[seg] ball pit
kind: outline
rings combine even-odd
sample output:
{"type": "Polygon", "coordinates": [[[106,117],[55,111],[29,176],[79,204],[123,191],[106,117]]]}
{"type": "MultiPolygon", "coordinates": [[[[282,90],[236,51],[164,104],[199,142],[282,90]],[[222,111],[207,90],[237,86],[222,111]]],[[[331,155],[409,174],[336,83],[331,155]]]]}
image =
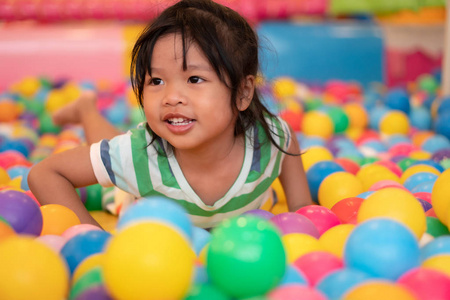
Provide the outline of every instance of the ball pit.
{"type": "MultiPolygon", "coordinates": [[[[42,218],[43,231],[27,214],[28,209],[7,212],[14,218],[1,214],[12,207],[0,208],[0,252],[4,243],[24,238],[30,239],[28,230],[20,229],[17,224],[21,222],[34,229],[28,251],[35,249],[42,256],[26,266],[15,265],[13,259],[22,255],[10,249],[5,255],[11,269],[39,272],[39,260],[62,252],[78,257],[76,264],[68,264],[63,256],[45,266],[51,268],[40,271],[40,278],[49,276],[52,286],[71,299],[133,299],[131,290],[141,295],[148,294],[189,299],[226,299],[251,296],[255,299],[289,299],[301,292],[305,299],[374,299],[394,297],[398,299],[426,299],[425,293],[439,300],[448,298],[449,253],[443,241],[449,237],[448,190],[450,159],[450,144],[442,118],[448,111],[444,100],[432,115],[425,96],[412,94],[392,99],[388,89],[364,93],[342,83],[329,84],[324,90],[312,89],[287,77],[271,87],[267,105],[277,111],[295,130],[303,152],[302,158],[312,198],[318,205],[306,207],[294,213],[287,213],[286,201],[280,190],[275,189],[278,201],[275,208],[270,211],[260,209],[248,212],[243,216],[260,219],[278,254],[269,258],[258,258],[252,247],[271,244],[261,236],[255,222],[240,227],[237,221],[231,227],[208,231],[193,226],[179,207],[169,207],[162,202],[158,205],[132,207],[122,214],[112,234],[70,220],[62,210],[50,216],[35,200],[26,183],[27,173],[32,165],[53,153],[64,151],[84,143],[84,137],[78,128],[60,128],[54,125],[50,116],[52,111],[74,99],[81,86],[101,91],[98,107],[110,121],[122,128],[133,127],[142,120],[142,114],[129,95],[130,83],[85,82],[77,84],[70,80],[46,81],[40,78],[28,78],[11,90],[4,110],[0,109],[0,154],[0,197],[5,193],[26,199],[26,206],[42,218]],[[102,234],[94,252],[74,241],[77,237],[102,234]],[[120,274],[136,274],[134,278],[156,278],[151,284],[129,279],[120,274]],[[158,266],[149,266],[148,256],[157,257],[158,266]],[[61,265],[68,265],[64,271],[58,270],[61,265]],[[54,89],[66,95],[64,100],[54,89]],[[296,260],[303,267],[295,268],[296,260]],[[43,244],[46,254],[40,253],[43,244]],[[377,277],[377,284],[369,281],[377,277]],[[225,248],[233,243],[235,248],[225,248]]],[[[103,190],[98,184],[78,191],[88,210],[93,212],[104,209],[103,190]]],[[[20,279],[8,278],[3,288],[20,285],[20,279]]],[[[8,295],[0,294],[0,298],[14,299],[11,290],[8,295]]],[[[33,282],[31,286],[43,291],[45,287],[33,282]]],[[[147,205],[147,198],[137,203],[147,205]]],[[[23,294],[31,290],[23,288],[23,294]]]]}

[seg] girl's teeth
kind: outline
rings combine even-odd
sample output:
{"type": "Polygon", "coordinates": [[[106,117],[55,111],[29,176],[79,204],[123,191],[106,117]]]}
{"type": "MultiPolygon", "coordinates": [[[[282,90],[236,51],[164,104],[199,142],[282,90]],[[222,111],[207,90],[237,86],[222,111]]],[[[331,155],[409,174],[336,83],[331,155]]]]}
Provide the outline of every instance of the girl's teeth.
{"type": "Polygon", "coordinates": [[[186,125],[192,122],[192,120],[189,120],[181,118],[171,118],[173,119],[169,119],[169,123],[173,125],[186,125]]]}

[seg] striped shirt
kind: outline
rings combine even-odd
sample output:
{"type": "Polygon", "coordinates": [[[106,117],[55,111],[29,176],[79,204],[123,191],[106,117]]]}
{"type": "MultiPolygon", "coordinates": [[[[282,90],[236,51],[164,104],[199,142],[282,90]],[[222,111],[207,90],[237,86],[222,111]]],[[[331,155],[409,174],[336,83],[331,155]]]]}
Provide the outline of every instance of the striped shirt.
{"type": "MultiPolygon", "coordinates": [[[[285,155],[274,145],[269,140],[260,124],[248,130],[245,135],[245,152],[243,164],[240,173],[234,183],[225,195],[212,205],[205,205],[188,183],[175,157],[170,150],[170,146],[164,139],[156,139],[152,145],[148,146],[152,139],[151,134],[142,125],[110,140],[103,140],[91,146],[90,152],[91,160],[95,175],[99,183],[103,186],[114,186],[133,195],[137,198],[146,197],[154,195],[163,196],[174,200],[186,209],[195,226],[206,228],[213,227],[226,218],[239,215],[246,211],[259,208],[270,196],[270,186],[280,173],[282,161],[285,155]]],[[[267,118],[268,126],[277,134],[272,134],[275,141],[282,149],[287,150],[289,146],[290,132],[286,122],[279,118],[267,118]]]]}

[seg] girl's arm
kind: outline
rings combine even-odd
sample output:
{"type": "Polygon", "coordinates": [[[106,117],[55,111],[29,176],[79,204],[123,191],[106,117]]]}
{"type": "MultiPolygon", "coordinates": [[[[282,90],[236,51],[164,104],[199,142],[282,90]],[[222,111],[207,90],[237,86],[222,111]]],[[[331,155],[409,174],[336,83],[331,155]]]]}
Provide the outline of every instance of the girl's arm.
{"type": "Polygon", "coordinates": [[[59,204],[67,207],[76,213],[82,223],[92,224],[101,227],[90,214],[83,204],[76,191],[76,188],[98,183],[91,165],[89,147],[87,146],[82,146],[50,156],[32,167],[28,176],[28,182],[30,189],[41,205],[50,204],[59,204]]]}
{"type": "MultiPolygon", "coordinates": [[[[282,164],[282,170],[279,176],[279,179],[285,193],[289,211],[294,212],[304,206],[311,205],[313,204],[310,193],[305,172],[303,166],[301,156],[286,155],[282,164]]],[[[297,154],[300,153],[300,148],[295,134],[290,127],[291,137],[291,141],[288,150],[289,153],[297,154]]]]}

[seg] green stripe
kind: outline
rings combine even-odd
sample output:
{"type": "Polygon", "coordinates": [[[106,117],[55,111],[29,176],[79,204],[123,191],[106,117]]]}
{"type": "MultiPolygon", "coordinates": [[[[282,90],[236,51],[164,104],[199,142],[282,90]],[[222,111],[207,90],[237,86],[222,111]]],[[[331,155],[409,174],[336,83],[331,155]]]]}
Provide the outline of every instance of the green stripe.
{"type": "Polygon", "coordinates": [[[148,162],[149,160],[147,152],[147,140],[145,135],[147,131],[140,129],[142,130],[132,130],[131,140],[131,144],[133,163],[135,171],[137,184],[140,195],[145,195],[149,193],[153,188],[150,176],[149,164],[148,162]]]}
{"type": "Polygon", "coordinates": [[[158,155],[157,162],[158,160],[158,166],[161,176],[162,183],[166,186],[169,187],[180,189],[179,185],[174,176],[170,167],[169,161],[167,157],[162,155],[158,155]]]}

